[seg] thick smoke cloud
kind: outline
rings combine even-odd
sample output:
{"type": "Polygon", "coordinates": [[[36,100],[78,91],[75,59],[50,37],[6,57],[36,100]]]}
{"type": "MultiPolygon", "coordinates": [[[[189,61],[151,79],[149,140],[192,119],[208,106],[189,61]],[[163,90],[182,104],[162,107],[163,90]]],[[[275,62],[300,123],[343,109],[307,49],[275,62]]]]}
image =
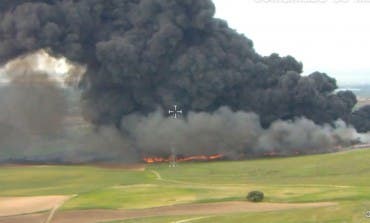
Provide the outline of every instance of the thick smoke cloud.
{"type": "Polygon", "coordinates": [[[350,123],[360,132],[366,132],[370,131],[370,105],[365,105],[352,113],[350,123]]]}
{"type": "Polygon", "coordinates": [[[154,112],[147,116],[140,116],[136,115],[128,116],[124,119],[122,125],[136,143],[136,145],[143,154],[152,155],[168,155],[170,148],[174,148],[177,153],[184,155],[210,154],[220,153],[230,155],[243,154],[247,148],[252,148],[256,147],[256,140],[262,131],[257,115],[251,113],[239,112],[233,112],[226,107],[222,107],[211,114],[203,112],[199,113],[190,112],[185,119],[172,119],[167,117],[160,111],[154,112]]]}
{"type": "Polygon", "coordinates": [[[7,77],[8,83],[3,83],[0,89],[0,145],[1,149],[5,148],[22,153],[21,148],[28,148],[33,142],[43,141],[45,137],[52,138],[63,132],[63,120],[67,111],[67,102],[64,93],[59,87],[56,81],[51,78],[45,73],[39,72],[32,69],[35,63],[35,58],[20,58],[9,64],[3,71],[7,77]]]}
{"type": "Polygon", "coordinates": [[[259,56],[254,50],[252,41],[228,27],[225,21],[213,18],[215,8],[211,0],[120,0],[40,1],[2,1],[2,7],[0,29],[0,62],[4,63],[17,56],[40,49],[46,49],[53,55],[66,57],[70,60],[87,66],[87,70],[81,83],[83,89],[84,115],[88,120],[98,125],[115,125],[119,127],[123,116],[135,113],[150,113],[158,107],[166,109],[173,104],[179,104],[187,111],[214,111],[222,106],[228,106],[233,110],[251,111],[260,115],[262,124],[265,128],[273,121],[279,119],[292,119],[299,116],[304,116],[319,124],[331,122],[338,119],[348,120],[351,109],[356,102],[355,96],[350,92],[331,93],[337,88],[335,80],[322,73],[316,72],[306,77],[301,77],[302,65],[291,56],[280,57],[276,54],[266,57],[259,56]]]}
{"type": "MultiPolygon", "coordinates": [[[[25,108],[17,107],[13,118],[2,116],[4,137],[19,136],[19,128],[33,136],[43,136],[25,142],[31,148],[43,147],[68,148],[44,154],[39,160],[59,159],[73,162],[99,160],[133,160],[145,155],[167,155],[173,146],[177,153],[185,155],[222,153],[232,157],[270,153],[288,154],[330,151],[337,145],[348,145],[359,136],[347,124],[335,122],[340,119],[346,122],[354,120],[350,113],[357,99],[351,91],[333,92],[337,87],[335,80],[324,73],[315,72],[307,76],[301,76],[303,65],[290,56],[281,57],[277,54],[262,56],[255,52],[252,41],[229,27],[225,21],[213,17],[215,9],[211,0],[51,0],[21,0],[11,1],[3,0],[0,6],[0,64],[4,64],[13,59],[42,49],[56,57],[64,57],[87,70],[78,84],[82,92],[82,115],[97,128],[93,131],[87,130],[63,131],[60,124],[64,119],[66,106],[62,94],[50,78],[43,74],[13,74],[10,85],[0,90],[11,92],[6,94],[0,94],[0,100],[10,104],[1,108],[7,109],[13,106],[32,106],[25,108]],[[174,104],[181,105],[184,111],[184,120],[170,120],[161,113],[174,104]],[[47,100],[46,107],[31,107],[40,104],[34,100],[47,100]],[[13,93],[23,95],[18,99],[13,99],[13,93]],[[32,111],[21,115],[20,111],[32,111]]],[[[69,76],[72,83],[80,77],[69,76]]]]}
{"type": "Polygon", "coordinates": [[[343,121],[337,120],[334,126],[327,125],[321,126],[315,125],[313,121],[304,118],[300,118],[293,121],[276,121],[272,123],[271,127],[263,132],[258,140],[258,148],[256,152],[260,152],[259,150],[281,155],[304,154],[316,153],[334,151],[336,150],[338,146],[349,146],[360,140],[361,136],[353,127],[348,127],[343,121]]]}
{"type": "MultiPolygon", "coordinates": [[[[79,94],[71,89],[62,88],[63,83],[56,77],[39,70],[40,62],[40,56],[44,52],[38,52],[37,54],[24,56],[13,60],[1,69],[3,83],[0,86],[0,162],[69,162],[76,163],[94,161],[126,162],[138,160],[137,154],[126,137],[114,127],[104,127],[94,131],[87,123],[76,124],[75,119],[79,117],[79,104],[73,103],[79,94]]],[[[47,56],[45,66],[52,64],[52,59],[47,56]]],[[[78,66],[69,71],[79,74],[78,66]]],[[[66,81],[70,81],[68,77],[66,81]]]]}
{"type": "Polygon", "coordinates": [[[128,116],[124,119],[122,124],[135,145],[143,155],[168,156],[171,152],[170,148],[174,148],[177,154],[186,155],[206,154],[211,155],[216,153],[220,153],[232,158],[240,158],[246,156],[254,156],[270,154],[279,155],[287,155],[317,153],[324,152],[335,151],[337,146],[349,146],[360,138],[361,135],[357,133],[355,129],[346,125],[343,121],[339,121],[335,122],[335,126],[327,125],[322,126],[316,125],[313,121],[303,118],[299,118],[292,121],[274,121],[269,128],[265,129],[261,126],[258,116],[254,113],[238,112],[234,112],[226,107],[222,107],[211,114],[203,112],[197,113],[191,112],[183,119],[170,119],[164,115],[160,110],[147,116],[140,116],[136,115],[128,116]]]}

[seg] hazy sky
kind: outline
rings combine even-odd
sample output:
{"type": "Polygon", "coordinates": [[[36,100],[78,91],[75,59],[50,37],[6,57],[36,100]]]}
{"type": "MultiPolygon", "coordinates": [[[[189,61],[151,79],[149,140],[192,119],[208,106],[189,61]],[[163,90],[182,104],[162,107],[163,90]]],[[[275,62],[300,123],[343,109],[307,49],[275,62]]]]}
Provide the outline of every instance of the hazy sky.
{"type": "Polygon", "coordinates": [[[336,78],[339,84],[370,83],[370,0],[272,0],[213,0],[216,6],[216,17],[224,19],[228,22],[229,26],[253,40],[256,51],[264,56],[276,52],[282,56],[291,55],[304,64],[304,74],[309,74],[317,70],[328,74],[336,78]]]}

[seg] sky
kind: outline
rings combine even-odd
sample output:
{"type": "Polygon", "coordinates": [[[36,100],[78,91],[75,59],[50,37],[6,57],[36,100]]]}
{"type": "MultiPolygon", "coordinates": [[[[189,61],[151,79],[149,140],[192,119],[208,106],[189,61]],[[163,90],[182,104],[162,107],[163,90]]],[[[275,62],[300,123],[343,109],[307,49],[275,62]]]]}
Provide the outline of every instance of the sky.
{"type": "Polygon", "coordinates": [[[326,72],[329,76],[335,77],[339,85],[370,84],[370,0],[213,0],[216,7],[216,17],[226,20],[230,27],[243,34],[253,41],[256,51],[262,55],[269,55],[274,52],[282,56],[290,55],[303,63],[304,76],[316,71],[326,72]]]}

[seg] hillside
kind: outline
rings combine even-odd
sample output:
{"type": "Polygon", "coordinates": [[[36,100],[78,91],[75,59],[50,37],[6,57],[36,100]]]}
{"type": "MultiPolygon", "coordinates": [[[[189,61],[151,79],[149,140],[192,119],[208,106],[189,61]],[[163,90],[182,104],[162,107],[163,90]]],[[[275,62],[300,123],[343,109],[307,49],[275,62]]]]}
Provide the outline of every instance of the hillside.
{"type": "MultiPolygon", "coordinates": [[[[148,165],[145,169],[134,169],[85,166],[1,166],[0,171],[1,196],[78,195],[66,202],[58,212],[53,222],[69,222],[62,219],[77,215],[92,216],[99,208],[104,214],[98,216],[117,216],[105,219],[125,219],[128,215],[134,218],[115,222],[131,223],[136,222],[172,222],[185,219],[194,219],[190,222],[255,222],[279,222],[283,223],[304,222],[368,222],[364,212],[370,209],[370,183],[369,179],[370,169],[368,162],[370,158],[370,150],[366,149],[330,154],[283,158],[277,158],[253,160],[198,163],[182,163],[176,168],[170,168],[165,164],[148,165]],[[266,196],[265,201],[257,206],[245,201],[246,192],[257,189],[263,191],[266,196]],[[216,213],[205,210],[208,205],[217,209],[224,205],[228,208],[216,213]],[[197,207],[191,214],[182,209],[191,209],[197,207]],[[156,214],[150,214],[149,208],[154,208],[156,214]],[[178,207],[182,210],[172,211],[178,207]],[[89,211],[80,211],[85,208],[89,211]],[[146,217],[142,220],[139,216],[146,217]]],[[[22,214],[22,219],[28,216],[22,214]]]]}

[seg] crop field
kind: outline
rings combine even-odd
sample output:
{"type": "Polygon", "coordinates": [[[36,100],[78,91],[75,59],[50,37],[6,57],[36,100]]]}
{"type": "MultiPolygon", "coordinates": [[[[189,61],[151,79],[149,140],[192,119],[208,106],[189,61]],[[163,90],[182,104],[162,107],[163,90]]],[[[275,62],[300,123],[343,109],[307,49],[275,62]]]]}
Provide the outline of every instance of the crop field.
{"type": "Polygon", "coordinates": [[[321,222],[325,223],[370,222],[370,218],[366,218],[366,212],[370,210],[370,150],[365,149],[338,153],[284,158],[274,158],[239,161],[232,161],[181,163],[175,168],[169,168],[167,164],[155,164],[147,165],[143,168],[111,168],[99,166],[32,166],[10,165],[0,167],[0,222],[56,222],[65,223],[74,222],[145,223],[169,222],[180,223],[249,222],[306,223],[321,222]],[[260,190],[266,195],[262,203],[252,203],[245,200],[246,194],[252,190],[260,190]]]}

